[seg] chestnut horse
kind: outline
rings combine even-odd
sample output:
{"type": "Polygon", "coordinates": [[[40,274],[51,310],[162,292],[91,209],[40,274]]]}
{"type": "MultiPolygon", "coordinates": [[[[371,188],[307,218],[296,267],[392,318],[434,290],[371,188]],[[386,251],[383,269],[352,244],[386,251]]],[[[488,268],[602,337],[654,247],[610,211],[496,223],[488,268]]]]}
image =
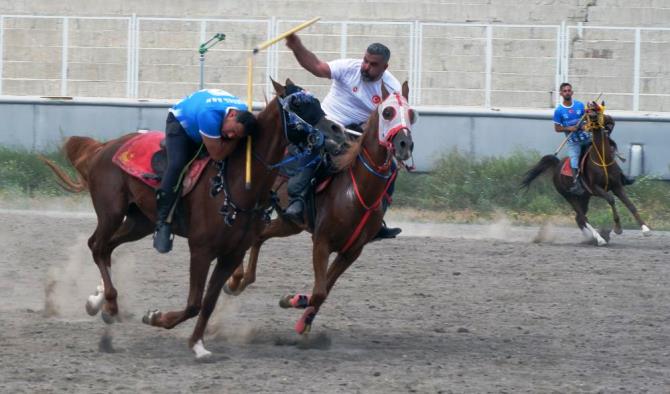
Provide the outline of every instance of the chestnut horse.
{"type": "MultiPolygon", "coordinates": [[[[210,179],[219,173],[215,162],[210,162],[194,189],[181,200],[184,218],[173,222],[173,233],[187,238],[190,252],[190,277],[187,304],[183,310],[166,312],[150,311],[142,320],[148,324],[169,329],[199,314],[198,320],[188,344],[198,359],[212,354],[204,348],[203,337],[206,325],[218,299],[222,286],[243,259],[245,253],[265,225],[265,215],[271,201],[270,191],[277,174],[266,164],[280,161],[287,145],[283,121],[286,109],[304,119],[315,119],[312,124],[332,139],[343,141],[343,128],[326,118],[317,99],[310,96],[294,104],[289,98],[281,110],[276,96],[258,115],[260,130],[254,137],[254,159],[252,169],[254,177],[250,191],[245,189],[245,144],[241,143],[227,159],[226,190],[214,198],[210,196],[210,179]],[[218,213],[225,200],[229,206],[234,206],[238,218],[230,225],[224,222],[224,217],[218,213]],[[211,263],[215,257],[217,261],[205,292],[205,284],[211,263]]],[[[71,137],[65,142],[64,151],[79,174],[79,181],[73,180],[53,163],[47,163],[71,191],[89,190],[98,220],[97,228],[88,241],[95,262],[100,270],[102,281],[99,295],[90,297],[86,307],[90,314],[96,314],[102,305],[104,321],[110,323],[118,313],[117,292],[113,285],[110,273],[112,251],[121,244],[141,239],[153,232],[156,218],[156,205],[153,189],[122,170],[111,161],[115,152],[137,133],[132,133],[103,144],[87,137],[71,137]]],[[[277,96],[283,97],[303,90],[288,79],[286,87],[273,81],[277,96]]]]}
{"type": "Polygon", "coordinates": [[[556,189],[571,205],[576,213],[576,221],[578,226],[587,237],[592,237],[599,247],[608,243],[604,236],[593,228],[586,216],[590,199],[593,195],[605,199],[610,206],[613,214],[614,226],[614,231],[617,235],[622,233],[621,225],[614,198],[609,192],[611,190],[624,204],[630,211],[640,225],[643,235],[651,235],[650,229],[640,217],[636,208],[625,193],[621,175],[622,171],[615,160],[615,153],[610,144],[609,133],[605,128],[606,118],[603,107],[592,101],[587,105],[584,129],[592,134],[592,144],[590,150],[585,154],[582,180],[586,190],[581,196],[568,191],[572,185],[572,178],[561,174],[561,161],[554,155],[547,155],[541,158],[540,162],[528,171],[522,181],[522,186],[528,188],[533,180],[547,170],[553,170],[553,182],[556,189]]]}
{"type": "MultiPolygon", "coordinates": [[[[299,294],[286,296],[280,302],[281,307],[306,309],[294,328],[300,334],[309,332],[313,320],[337,280],[360,255],[365,245],[371,242],[381,227],[383,215],[381,202],[397,173],[394,158],[401,163],[410,158],[413,147],[410,128],[415,119],[414,111],[410,109],[407,100],[409,87],[406,81],[402,86],[402,93],[389,94],[383,89],[383,101],[371,115],[365,126],[363,135],[341,156],[334,158],[339,171],[333,178],[326,190],[316,195],[316,212],[313,231],[305,225],[300,226],[289,220],[281,217],[274,220],[263,231],[257,242],[252,246],[247,271],[241,264],[223,289],[230,294],[238,294],[247,286],[255,281],[256,266],[260,249],[263,243],[270,238],[291,236],[306,230],[312,232],[313,250],[314,287],[311,296],[299,294]],[[329,255],[334,252],[338,254],[329,266],[329,255]]],[[[283,204],[287,199],[285,185],[279,191],[283,204]]]]}

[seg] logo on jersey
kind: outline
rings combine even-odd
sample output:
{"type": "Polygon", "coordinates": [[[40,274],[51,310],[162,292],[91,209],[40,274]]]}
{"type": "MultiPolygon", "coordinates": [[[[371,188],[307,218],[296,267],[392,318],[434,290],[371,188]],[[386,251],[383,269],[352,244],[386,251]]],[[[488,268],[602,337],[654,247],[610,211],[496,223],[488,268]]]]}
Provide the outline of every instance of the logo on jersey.
{"type": "Polygon", "coordinates": [[[372,101],[374,104],[378,104],[382,102],[380,101],[382,101],[380,96],[379,95],[375,95],[372,97],[372,101]]]}
{"type": "Polygon", "coordinates": [[[353,93],[356,93],[358,91],[358,87],[356,86],[355,85],[352,89],[353,93]]]}

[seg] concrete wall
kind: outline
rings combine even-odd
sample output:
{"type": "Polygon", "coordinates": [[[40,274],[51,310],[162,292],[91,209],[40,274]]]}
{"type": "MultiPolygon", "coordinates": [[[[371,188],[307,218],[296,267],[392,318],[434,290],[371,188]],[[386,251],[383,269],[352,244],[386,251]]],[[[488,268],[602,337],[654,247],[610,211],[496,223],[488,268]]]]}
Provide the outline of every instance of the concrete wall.
{"type": "MultiPolygon", "coordinates": [[[[551,108],[555,86],[557,37],[554,25],[613,26],[668,27],[670,9],[664,0],[452,0],[448,1],[428,0],[299,0],[293,1],[257,0],[243,4],[231,1],[202,0],[190,2],[171,0],[160,2],[145,0],[72,0],[65,2],[35,0],[31,1],[0,1],[0,14],[78,16],[204,18],[262,18],[259,22],[208,22],[205,37],[220,31],[227,33],[227,41],[209,54],[206,72],[209,87],[223,87],[239,95],[245,95],[245,51],[268,36],[266,25],[269,18],[302,20],[321,14],[325,21],[351,20],[412,22],[493,23],[493,52],[490,105],[496,107],[551,108]],[[501,27],[500,24],[543,25],[548,27],[501,27]]],[[[68,37],[67,64],[63,67],[63,21],[59,19],[23,19],[6,17],[4,21],[2,84],[0,94],[91,97],[134,97],[176,100],[197,88],[199,73],[197,47],[201,40],[201,24],[195,21],[143,20],[139,27],[137,59],[138,94],[128,94],[128,22],[124,20],[96,20],[70,19],[66,30],[68,37]],[[67,75],[65,84],[61,80],[64,69],[67,75]]],[[[420,59],[421,79],[411,82],[420,88],[421,105],[483,106],[485,102],[485,29],[481,27],[427,26],[423,30],[420,59]]],[[[633,109],[634,73],[634,31],[600,30],[569,30],[568,68],[564,73],[583,97],[593,97],[604,91],[610,109],[633,109]]],[[[401,79],[412,79],[411,68],[420,67],[412,61],[413,44],[409,25],[349,24],[343,51],[339,23],[319,23],[303,36],[305,43],[323,59],[330,60],[342,56],[359,57],[369,42],[382,41],[393,50],[391,69],[401,79]]],[[[639,110],[670,112],[670,65],[664,60],[670,58],[670,31],[643,31],[641,35],[640,94],[639,110]]],[[[276,54],[279,78],[292,77],[322,97],[329,84],[304,72],[281,44],[276,54]]],[[[261,100],[268,58],[261,56],[257,58],[254,99],[261,100]]],[[[281,32],[292,25],[288,22],[276,27],[281,32]]]]}
{"type": "MultiPolygon", "coordinates": [[[[99,101],[81,99],[68,101],[21,97],[0,100],[0,118],[5,120],[0,124],[0,145],[40,151],[57,149],[65,137],[73,135],[84,135],[104,140],[140,129],[163,130],[167,111],[172,103],[165,101],[144,102],[115,100],[99,101]]],[[[543,153],[552,153],[564,138],[553,131],[552,112],[545,110],[526,111],[512,110],[497,111],[478,109],[438,109],[431,107],[417,107],[421,117],[414,128],[415,158],[418,170],[430,170],[435,160],[442,154],[454,149],[479,157],[504,156],[516,151],[528,151],[533,150],[543,153]]],[[[644,173],[662,176],[670,179],[670,140],[670,116],[654,114],[611,113],[617,121],[615,136],[622,153],[627,155],[631,143],[643,144],[644,156],[644,173]]]]}

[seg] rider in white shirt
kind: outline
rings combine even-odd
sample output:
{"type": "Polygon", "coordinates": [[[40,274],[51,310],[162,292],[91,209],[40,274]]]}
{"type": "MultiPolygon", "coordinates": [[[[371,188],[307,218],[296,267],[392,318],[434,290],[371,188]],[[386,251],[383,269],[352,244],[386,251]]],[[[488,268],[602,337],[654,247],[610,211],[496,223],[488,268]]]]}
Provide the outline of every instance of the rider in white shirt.
{"type": "MultiPolygon", "coordinates": [[[[370,114],[382,100],[382,82],[389,92],[400,91],[401,86],[397,79],[387,70],[390,57],[390,50],[381,43],[372,43],[367,49],[363,59],[341,59],[328,62],[322,61],[312,52],[305,48],[298,36],[293,34],[286,38],[286,46],[291,49],[300,65],[315,76],[332,80],[331,89],[323,101],[322,107],[328,118],[338,122],[352,129],[362,130],[360,126],[366,122],[370,114]]],[[[304,206],[304,200],[313,176],[311,172],[304,171],[289,179],[288,189],[290,202],[285,214],[290,218],[297,221],[302,221],[304,206]]],[[[388,228],[384,223],[376,238],[394,238],[402,231],[398,228],[388,228]]],[[[384,199],[384,212],[388,207],[388,201],[384,199]]],[[[389,189],[389,196],[393,190],[393,184],[389,189]]]]}

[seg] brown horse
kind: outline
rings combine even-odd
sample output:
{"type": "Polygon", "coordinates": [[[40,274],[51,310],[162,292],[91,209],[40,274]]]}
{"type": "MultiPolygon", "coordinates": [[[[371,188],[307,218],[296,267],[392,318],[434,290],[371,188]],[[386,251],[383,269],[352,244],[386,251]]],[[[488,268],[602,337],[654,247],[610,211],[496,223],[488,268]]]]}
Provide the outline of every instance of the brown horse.
{"type": "MultiPolygon", "coordinates": [[[[245,190],[245,144],[241,143],[227,159],[226,190],[212,199],[209,180],[219,173],[214,162],[210,162],[194,189],[182,199],[183,219],[173,221],[173,233],[188,238],[190,254],[190,278],[187,305],[183,310],[162,313],[156,310],[148,312],[142,320],[148,324],[169,329],[199,314],[189,345],[198,358],[211,355],[204,347],[202,339],[207,322],[214,308],[222,286],[242,260],[246,251],[263,229],[267,208],[270,204],[270,191],[277,174],[269,169],[268,163],[279,162],[287,145],[284,127],[285,111],[292,112],[304,119],[316,119],[311,124],[332,139],[343,141],[343,128],[326,119],[318,100],[312,96],[294,103],[291,99],[293,94],[303,90],[288,80],[286,87],[273,81],[277,95],[285,98],[281,111],[276,97],[257,115],[261,129],[254,139],[253,183],[250,190],[245,190]],[[224,222],[224,216],[217,214],[224,203],[235,208],[236,220],[230,225],[224,222]],[[208,272],[213,259],[218,260],[204,294],[208,272]]],[[[96,314],[104,302],[102,318],[109,323],[118,315],[117,292],[112,283],[110,272],[112,251],[121,244],[141,239],[153,232],[156,213],[154,190],[141,181],[123,171],[111,161],[115,153],[136,132],[102,144],[87,137],[71,137],[65,142],[64,151],[79,174],[79,181],[73,180],[53,163],[47,163],[71,191],[89,190],[98,220],[97,228],[88,241],[95,262],[100,270],[102,281],[99,295],[89,297],[87,312],[96,314]]]]}
{"type": "MultiPolygon", "coordinates": [[[[294,328],[299,333],[309,332],[313,320],[337,280],[360,255],[365,245],[374,239],[381,226],[383,214],[380,204],[397,172],[393,159],[402,163],[410,158],[413,147],[410,128],[415,116],[407,103],[408,85],[406,81],[402,86],[402,96],[398,93],[390,94],[383,89],[385,99],[371,115],[359,140],[350,147],[346,153],[335,159],[339,171],[333,178],[326,190],[316,196],[316,213],[313,230],[280,217],[272,221],[252,247],[247,271],[241,264],[224,288],[228,294],[238,294],[247,286],[255,281],[256,266],[260,249],[263,243],[270,238],[294,235],[306,230],[312,231],[313,249],[313,265],[315,280],[311,296],[298,294],[283,297],[279,306],[306,309],[294,328]],[[329,254],[337,252],[336,257],[329,267],[329,254]]],[[[287,202],[286,186],[279,190],[282,202],[287,202]]]]}
{"type": "Polygon", "coordinates": [[[603,107],[592,101],[587,107],[585,119],[586,123],[585,130],[590,132],[592,136],[592,143],[591,147],[583,159],[582,182],[586,190],[582,195],[571,193],[569,190],[572,185],[572,178],[561,174],[561,161],[554,155],[547,155],[541,158],[540,162],[528,171],[522,181],[522,186],[528,188],[533,180],[547,170],[553,170],[553,182],[556,189],[571,205],[576,213],[576,221],[578,226],[587,237],[592,237],[596,242],[598,246],[606,245],[608,241],[590,225],[586,216],[590,199],[593,196],[603,197],[611,207],[614,221],[614,231],[617,235],[622,233],[621,225],[614,198],[609,192],[610,190],[623,202],[633,215],[639,224],[644,235],[651,235],[650,229],[640,217],[636,208],[625,193],[622,181],[622,171],[615,160],[615,153],[610,144],[609,133],[605,128],[606,118],[603,107]]]}

